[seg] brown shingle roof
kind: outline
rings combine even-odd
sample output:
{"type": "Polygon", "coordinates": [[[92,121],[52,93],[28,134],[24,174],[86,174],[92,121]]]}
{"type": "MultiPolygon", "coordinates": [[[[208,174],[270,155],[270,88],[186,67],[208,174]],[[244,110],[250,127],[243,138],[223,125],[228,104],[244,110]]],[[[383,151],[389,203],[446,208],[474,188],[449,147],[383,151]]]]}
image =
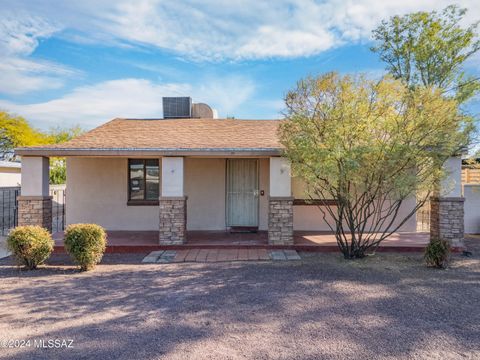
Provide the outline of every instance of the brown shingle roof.
{"type": "Polygon", "coordinates": [[[168,120],[160,119],[156,120],[134,119],[114,119],[72,140],[61,144],[16,149],[19,155],[39,155],[43,151],[49,156],[59,153],[65,154],[86,150],[96,150],[100,152],[107,150],[139,150],[186,151],[193,150],[202,152],[211,151],[269,151],[278,152],[281,148],[277,135],[280,120],[248,120],[226,119],[180,119],[168,120]]]}

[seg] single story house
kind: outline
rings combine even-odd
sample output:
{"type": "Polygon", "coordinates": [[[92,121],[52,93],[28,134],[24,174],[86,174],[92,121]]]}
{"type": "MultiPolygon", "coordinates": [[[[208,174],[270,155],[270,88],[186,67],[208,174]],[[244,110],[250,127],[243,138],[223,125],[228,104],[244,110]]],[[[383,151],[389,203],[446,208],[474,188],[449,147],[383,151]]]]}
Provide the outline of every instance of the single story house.
{"type": "MultiPolygon", "coordinates": [[[[268,231],[269,244],[293,244],[293,231],[329,231],[317,204],[307,202],[303,184],[291,176],[289,162],[282,156],[282,149],[277,132],[281,120],[246,120],[206,118],[205,111],[200,119],[190,113],[170,114],[162,119],[114,119],[64,144],[16,149],[16,153],[22,156],[24,175],[19,217],[19,223],[39,223],[49,227],[48,157],[67,157],[67,191],[66,224],[85,222],[100,224],[108,230],[158,230],[160,244],[182,244],[188,241],[187,231],[220,231],[251,230],[268,231]]],[[[401,227],[400,231],[416,231],[416,220],[414,216],[401,227]]],[[[404,203],[401,212],[409,212],[415,204],[415,199],[404,203]]]]}
{"type": "Polygon", "coordinates": [[[21,163],[12,161],[0,160],[0,187],[16,187],[20,186],[21,182],[21,163]]]}

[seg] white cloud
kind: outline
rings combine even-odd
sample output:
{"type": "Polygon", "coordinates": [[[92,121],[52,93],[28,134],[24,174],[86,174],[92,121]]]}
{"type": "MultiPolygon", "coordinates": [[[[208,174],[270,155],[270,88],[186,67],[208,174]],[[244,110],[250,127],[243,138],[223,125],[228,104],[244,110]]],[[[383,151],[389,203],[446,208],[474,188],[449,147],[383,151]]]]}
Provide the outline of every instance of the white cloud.
{"type": "Polygon", "coordinates": [[[30,120],[36,127],[47,128],[58,125],[64,126],[79,125],[86,129],[95,127],[108,120],[117,117],[148,118],[158,118],[162,116],[162,96],[192,96],[195,102],[205,102],[218,110],[220,116],[234,113],[253,96],[255,86],[250,79],[234,75],[225,78],[204,80],[200,85],[181,83],[155,83],[149,80],[132,78],[108,81],[88,86],[83,86],[76,89],[60,98],[41,103],[27,104],[17,104],[12,102],[0,100],[0,107],[9,111],[23,116],[30,120]]]}
{"type": "MultiPolygon", "coordinates": [[[[144,45],[167,49],[192,59],[203,60],[248,59],[307,56],[348,43],[368,40],[372,30],[380,21],[393,15],[422,10],[439,10],[450,4],[452,0],[408,0],[396,1],[374,0],[283,0],[273,1],[251,0],[237,1],[207,0],[200,2],[196,0],[172,1],[148,0],[128,1],[86,0],[82,1],[60,2],[49,0],[39,0],[33,4],[29,1],[17,2],[15,7],[35,14],[49,22],[60,22],[60,26],[74,30],[72,34],[63,34],[75,41],[82,40],[108,42],[116,44],[144,45]]],[[[480,4],[477,0],[458,0],[458,5],[469,8],[468,22],[479,20],[480,4]]]]}
{"type": "Polygon", "coordinates": [[[3,12],[0,18],[0,52],[2,55],[2,59],[0,63],[0,93],[13,94],[19,94],[31,91],[58,88],[62,86],[65,76],[69,76],[77,72],[59,64],[47,61],[32,60],[28,58],[38,45],[40,39],[52,36],[59,28],[44,20],[38,17],[23,13],[22,15],[3,12]]]}
{"type": "Polygon", "coordinates": [[[52,62],[44,61],[34,61],[20,57],[11,56],[4,58],[0,64],[0,92],[10,94],[20,94],[31,91],[49,89],[53,89],[62,87],[64,83],[63,78],[79,72],[52,62]]]}
{"type": "Polygon", "coordinates": [[[310,55],[329,49],[339,43],[332,34],[320,28],[312,32],[296,30],[280,30],[270,26],[265,26],[258,29],[258,34],[250,39],[235,51],[238,57],[250,56],[254,56],[258,58],[281,57],[290,57],[310,55]]]}
{"type": "MultiPolygon", "coordinates": [[[[108,44],[114,46],[143,46],[165,49],[188,59],[214,61],[301,57],[313,55],[345,44],[366,41],[370,38],[372,29],[382,20],[394,15],[421,10],[439,10],[448,5],[452,0],[408,0],[396,1],[374,0],[275,0],[245,0],[241,1],[205,0],[162,1],[158,0],[93,0],[69,1],[39,0],[35,1],[20,0],[0,3],[0,92],[11,94],[62,87],[68,77],[77,72],[57,63],[34,60],[31,55],[42,39],[54,36],[62,37],[74,42],[108,44]]],[[[478,0],[458,0],[458,4],[469,9],[467,22],[472,22],[479,19],[480,7],[478,0]]]]}
{"type": "MultiPolygon", "coordinates": [[[[119,39],[142,43],[172,50],[195,59],[246,59],[307,56],[338,46],[348,41],[361,41],[369,38],[371,31],[381,20],[393,15],[420,10],[441,9],[449,4],[450,0],[409,0],[401,1],[367,0],[329,0],[321,2],[313,0],[291,0],[267,1],[249,0],[238,2],[207,1],[200,4],[195,0],[188,1],[162,2],[155,0],[144,0],[135,2],[118,2],[105,17],[98,13],[100,27],[104,31],[119,39]]],[[[475,0],[463,0],[461,4],[470,8],[470,16],[477,16],[480,7],[475,0]]]]}
{"type": "Polygon", "coordinates": [[[22,105],[15,104],[10,102],[0,101],[0,106],[27,118],[36,126],[46,128],[60,124],[64,126],[77,124],[85,128],[91,128],[112,118],[119,117],[158,117],[161,113],[161,96],[167,94],[175,95],[187,93],[190,89],[189,85],[175,84],[158,85],[144,79],[124,79],[108,81],[93,85],[80,87],[62,97],[47,102],[22,105]]]}
{"type": "Polygon", "coordinates": [[[215,108],[219,111],[219,115],[225,117],[228,115],[234,115],[236,111],[253,97],[256,87],[253,81],[249,78],[237,75],[233,75],[223,78],[203,78],[198,85],[192,87],[191,92],[194,102],[204,102],[215,108]]]}
{"type": "Polygon", "coordinates": [[[4,55],[30,55],[38,45],[39,38],[48,37],[58,30],[53,24],[37,16],[31,15],[27,13],[14,13],[6,11],[2,14],[0,24],[0,49],[4,55]]]}

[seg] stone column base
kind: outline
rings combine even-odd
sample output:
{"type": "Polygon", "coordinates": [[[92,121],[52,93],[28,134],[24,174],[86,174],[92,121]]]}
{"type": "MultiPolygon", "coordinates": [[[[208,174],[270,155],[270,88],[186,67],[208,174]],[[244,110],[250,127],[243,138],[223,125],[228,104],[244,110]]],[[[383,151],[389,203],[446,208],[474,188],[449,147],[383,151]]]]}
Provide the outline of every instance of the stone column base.
{"type": "Polygon", "coordinates": [[[430,235],[431,239],[437,238],[447,240],[452,247],[459,248],[464,247],[464,203],[465,199],[462,197],[454,197],[444,198],[432,197],[430,200],[431,207],[430,212],[430,235]]]}
{"type": "Polygon", "coordinates": [[[159,202],[159,244],[164,245],[171,245],[184,244],[186,240],[187,206],[187,197],[160,197],[159,202]]]}
{"type": "Polygon", "coordinates": [[[50,233],[52,230],[52,196],[17,196],[18,204],[18,226],[37,225],[47,229],[50,233]]]}
{"type": "Polygon", "coordinates": [[[270,197],[269,200],[268,234],[268,243],[271,245],[293,245],[293,197],[270,197]]]}

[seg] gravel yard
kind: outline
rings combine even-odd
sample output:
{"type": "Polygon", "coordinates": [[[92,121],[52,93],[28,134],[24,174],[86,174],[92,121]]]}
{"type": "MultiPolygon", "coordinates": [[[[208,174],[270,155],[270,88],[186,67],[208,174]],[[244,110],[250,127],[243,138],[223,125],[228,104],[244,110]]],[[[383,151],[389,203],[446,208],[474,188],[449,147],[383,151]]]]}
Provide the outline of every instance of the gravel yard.
{"type": "Polygon", "coordinates": [[[0,340],[30,340],[30,346],[0,348],[0,359],[74,359],[87,358],[110,359],[153,359],[254,358],[401,359],[480,359],[480,239],[470,240],[473,257],[456,255],[450,269],[443,271],[424,268],[420,254],[382,254],[359,261],[344,261],[338,254],[303,254],[303,260],[290,262],[228,262],[220,263],[140,264],[145,254],[109,254],[94,272],[78,273],[63,255],[54,255],[47,265],[35,271],[18,271],[9,258],[0,260],[0,340]],[[50,339],[73,340],[73,348],[48,348],[50,339]]]}

